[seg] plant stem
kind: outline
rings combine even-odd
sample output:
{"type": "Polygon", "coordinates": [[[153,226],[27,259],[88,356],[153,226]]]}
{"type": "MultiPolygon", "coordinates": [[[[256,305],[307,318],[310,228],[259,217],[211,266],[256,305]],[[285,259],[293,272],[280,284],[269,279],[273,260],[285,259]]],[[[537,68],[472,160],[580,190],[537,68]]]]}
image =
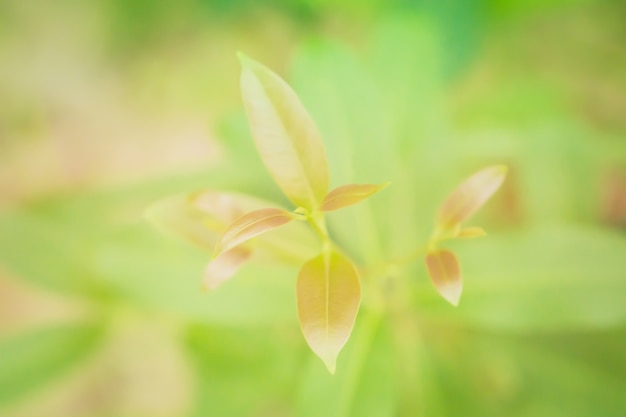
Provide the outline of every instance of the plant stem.
{"type": "Polygon", "coordinates": [[[360,318],[361,324],[357,333],[351,342],[354,346],[343,383],[341,386],[341,393],[335,416],[336,417],[348,417],[351,411],[353,402],[364,366],[372,346],[373,340],[379,328],[384,314],[380,311],[369,311],[365,314],[362,314],[360,318]]]}
{"type": "Polygon", "coordinates": [[[415,261],[426,254],[430,245],[426,244],[416,249],[407,255],[400,258],[382,263],[363,269],[363,275],[370,275],[384,278],[393,275],[397,275],[397,270],[415,261]]]}

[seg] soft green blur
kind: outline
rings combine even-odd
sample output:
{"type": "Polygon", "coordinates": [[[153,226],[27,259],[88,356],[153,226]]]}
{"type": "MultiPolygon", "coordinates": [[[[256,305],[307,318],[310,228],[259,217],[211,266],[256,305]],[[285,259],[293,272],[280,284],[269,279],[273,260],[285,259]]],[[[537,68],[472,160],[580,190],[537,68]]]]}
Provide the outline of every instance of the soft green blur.
{"type": "Polygon", "coordinates": [[[5,0],[0,2],[0,417],[493,417],[622,417],[626,415],[626,6],[623,1],[577,0],[338,1],[312,0],[185,0],[178,2],[139,0],[5,0]],[[333,232],[359,262],[380,245],[384,256],[397,256],[428,238],[438,204],[463,178],[487,164],[506,163],[511,168],[504,186],[472,222],[488,230],[486,239],[454,243],[464,274],[464,293],[456,310],[437,295],[420,263],[413,265],[407,286],[388,290],[399,302],[379,324],[364,307],[332,377],[306,345],[295,318],[295,268],[252,264],[213,294],[200,291],[200,277],[210,254],[161,234],[143,219],[144,209],[165,196],[200,189],[228,189],[285,202],[256,155],[240,104],[238,49],[268,65],[289,81],[321,128],[331,167],[332,183],[393,181],[389,193],[410,175],[417,187],[412,194],[392,193],[391,204],[374,205],[379,240],[349,211],[330,219],[333,232]],[[357,144],[354,152],[345,149],[347,139],[357,144]]]}

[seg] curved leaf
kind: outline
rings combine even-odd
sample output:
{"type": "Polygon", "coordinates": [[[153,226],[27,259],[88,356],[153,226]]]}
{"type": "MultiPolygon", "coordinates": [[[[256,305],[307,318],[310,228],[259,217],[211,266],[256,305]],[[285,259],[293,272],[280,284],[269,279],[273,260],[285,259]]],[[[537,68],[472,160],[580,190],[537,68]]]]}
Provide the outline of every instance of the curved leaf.
{"type": "Polygon", "coordinates": [[[462,290],[461,273],[456,256],[451,251],[440,249],[428,252],[425,259],[429,275],[431,280],[442,297],[443,297],[454,306],[458,305],[462,290]]]}
{"type": "Polygon", "coordinates": [[[220,286],[225,281],[235,275],[240,268],[246,261],[250,259],[252,252],[246,248],[237,247],[222,253],[209,263],[205,271],[203,281],[203,287],[207,290],[213,290],[220,286]]]}
{"type": "MultiPolygon", "coordinates": [[[[236,192],[228,192],[207,190],[192,193],[188,198],[193,208],[199,210],[204,217],[194,218],[196,228],[204,229],[208,226],[220,233],[224,233],[230,224],[244,213],[264,208],[272,208],[273,204],[269,201],[236,192]]],[[[289,226],[281,228],[274,233],[261,236],[264,241],[255,248],[255,258],[269,259],[274,261],[300,264],[318,250],[318,241],[311,229],[301,222],[291,222],[289,226]]],[[[218,235],[209,249],[213,251],[220,238],[218,235]]]]}
{"type": "Polygon", "coordinates": [[[336,188],[327,194],[324,199],[321,206],[321,211],[332,211],[356,204],[368,198],[389,185],[391,183],[387,182],[379,185],[369,184],[352,184],[343,186],[336,188]]]}
{"type": "Polygon", "coordinates": [[[439,227],[445,230],[453,228],[470,217],[495,193],[504,181],[507,171],[507,167],[502,165],[485,168],[471,176],[455,189],[445,201],[439,211],[437,221],[439,227]]]}
{"type": "Polygon", "coordinates": [[[304,207],[310,210],[317,207],[327,193],[328,187],[328,171],[325,151],[317,127],[293,90],[278,75],[252,59],[240,54],[242,66],[241,83],[242,94],[253,136],[262,159],[276,182],[287,196],[295,205],[304,207]]]}
{"type": "Polygon", "coordinates": [[[297,284],[297,296],[298,316],[304,336],[314,353],[321,358],[331,373],[335,372],[337,356],[347,341],[353,328],[361,297],[359,280],[357,272],[353,264],[341,254],[333,252],[320,255],[304,264],[299,274],[297,284]]]}
{"type": "Polygon", "coordinates": [[[288,223],[294,219],[293,214],[284,210],[275,208],[264,208],[247,213],[240,217],[230,224],[222,236],[216,247],[215,254],[216,259],[222,254],[252,238],[288,223]]]}

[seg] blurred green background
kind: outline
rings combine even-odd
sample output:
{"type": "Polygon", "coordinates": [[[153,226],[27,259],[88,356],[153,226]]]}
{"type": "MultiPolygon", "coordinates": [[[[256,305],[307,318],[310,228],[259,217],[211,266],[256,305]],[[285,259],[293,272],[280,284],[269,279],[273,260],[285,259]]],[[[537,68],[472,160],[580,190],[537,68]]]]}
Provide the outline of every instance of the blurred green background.
{"type": "Polygon", "coordinates": [[[0,415],[4,417],[147,417],[238,416],[271,417],[514,416],[623,417],[626,411],[626,2],[591,0],[339,1],[313,0],[160,0],[60,1],[2,0],[0,4],[0,415]],[[239,98],[237,49],[268,65],[288,80],[320,126],[329,153],[334,186],[352,175],[362,182],[393,180],[391,202],[374,208],[380,241],[372,241],[345,217],[335,218],[335,232],[359,262],[367,261],[367,247],[383,246],[383,256],[397,255],[428,236],[437,205],[466,175],[490,163],[507,163],[511,169],[505,185],[476,219],[490,234],[477,242],[455,244],[464,273],[464,294],[457,310],[438,297],[420,263],[407,272],[407,287],[397,290],[403,303],[371,328],[368,308],[361,309],[353,336],[339,358],[338,375],[330,376],[302,339],[295,312],[295,266],[252,265],[214,294],[201,293],[199,280],[210,254],[157,233],[143,218],[143,211],[155,201],[172,194],[205,188],[236,190],[283,202],[264,172],[248,133],[239,98]],[[354,154],[353,175],[344,160],[354,154]]]}

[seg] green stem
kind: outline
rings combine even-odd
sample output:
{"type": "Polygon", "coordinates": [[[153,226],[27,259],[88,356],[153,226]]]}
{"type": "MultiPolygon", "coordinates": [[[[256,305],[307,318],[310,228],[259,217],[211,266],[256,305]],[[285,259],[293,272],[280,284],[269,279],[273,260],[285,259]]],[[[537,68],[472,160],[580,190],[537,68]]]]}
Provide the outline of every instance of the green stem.
{"type": "Polygon", "coordinates": [[[329,252],[333,245],[333,243],[329,235],[325,220],[324,214],[319,212],[313,212],[307,216],[307,220],[310,225],[314,231],[318,236],[322,244],[322,249],[325,253],[329,252]]]}
{"type": "Polygon", "coordinates": [[[419,247],[407,255],[401,258],[399,258],[388,263],[389,266],[396,267],[401,267],[411,263],[415,261],[426,254],[431,245],[430,243],[419,247]]]}
{"type": "Polygon", "coordinates": [[[363,275],[368,275],[380,277],[386,277],[398,274],[398,270],[425,255],[431,246],[431,243],[419,247],[407,255],[393,260],[366,268],[362,269],[363,275]]]}
{"type": "Polygon", "coordinates": [[[348,417],[351,411],[353,402],[358,386],[363,369],[372,346],[373,341],[382,321],[383,316],[382,312],[376,311],[369,311],[361,316],[359,330],[351,342],[354,346],[346,371],[345,378],[341,387],[341,393],[335,416],[338,417],[348,417]]]}

